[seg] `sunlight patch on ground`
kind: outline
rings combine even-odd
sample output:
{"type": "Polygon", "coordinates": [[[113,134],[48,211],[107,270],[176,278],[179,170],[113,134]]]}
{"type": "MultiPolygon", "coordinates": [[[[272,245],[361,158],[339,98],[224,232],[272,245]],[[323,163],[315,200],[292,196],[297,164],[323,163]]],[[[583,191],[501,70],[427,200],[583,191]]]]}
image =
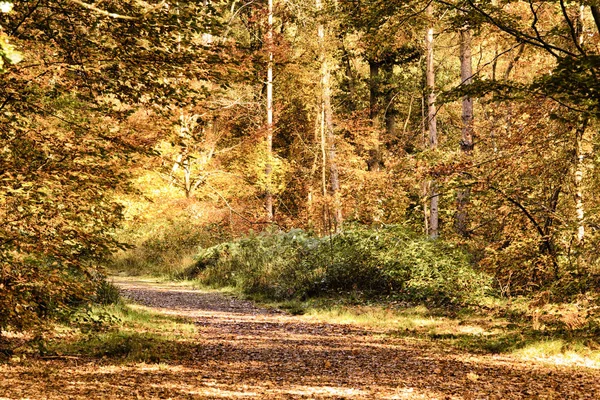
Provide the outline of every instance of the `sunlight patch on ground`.
{"type": "Polygon", "coordinates": [[[363,398],[370,393],[361,389],[351,388],[338,387],[324,386],[319,387],[311,386],[305,386],[297,385],[289,389],[281,392],[288,394],[307,396],[316,395],[323,396],[338,397],[338,396],[363,398]]]}
{"type": "Polygon", "coordinates": [[[534,343],[513,352],[513,355],[519,359],[526,361],[531,361],[540,362],[546,364],[561,366],[569,366],[582,367],[596,369],[600,369],[600,355],[595,352],[589,357],[574,351],[564,350],[565,344],[562,340],[548,340],[534,343]]]}
{"type": "Polygon", "coordinates": [[[443,398],[444,399],[454,399],[455,397],[435,395],[435,394],[430,392],[428,393],[419,392],[412,387],[405,387],[396,389],[395,393],[387,395],[383,395],[379,398],[382,400],[404,400],[408,399],[413,400],[435,400],[443,398]]]}
{"type": "Polygon", "coordinates": [[[172,383],[154,384],[151,386],[158,388],[165,388],[182,392],[196,396],[210,396],[220,398],[227,398],[231,399],[238,398],[255,398],[260,396],[260,393],[247,385],[240,385],[241,387],[235,390],[218,387],[218,384],[211,382],[201,383],[202,387],[198,387],[195,385],[186,385],[179,382],[172,383]]]}

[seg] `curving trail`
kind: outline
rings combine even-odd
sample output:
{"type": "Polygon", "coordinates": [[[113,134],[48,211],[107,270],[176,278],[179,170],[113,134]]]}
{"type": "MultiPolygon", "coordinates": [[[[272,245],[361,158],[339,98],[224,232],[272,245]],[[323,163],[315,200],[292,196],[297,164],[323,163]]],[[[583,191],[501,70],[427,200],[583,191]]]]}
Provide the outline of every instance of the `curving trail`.
{"type": "Polygon", "coordinates": [[[517,361],[509,357],[473,355],[411,338],[390,338],[376,331],[351,325],[329,324],[257,307],[250,302],[233,299],[217,293],[193,290],[175,285],[127,279],[117,281],[125,296],[158,312],[189,318],[195,322],[195,342],[182,344],[185,356],[175,362],[153,364],[139,363],[121,364],[107,360],[50,360],[27,367],[0,367],[0,398],[87,399],[91,398],[196,399],[600,399],[600,372],[592,369],[558,367],[517,361]]]}

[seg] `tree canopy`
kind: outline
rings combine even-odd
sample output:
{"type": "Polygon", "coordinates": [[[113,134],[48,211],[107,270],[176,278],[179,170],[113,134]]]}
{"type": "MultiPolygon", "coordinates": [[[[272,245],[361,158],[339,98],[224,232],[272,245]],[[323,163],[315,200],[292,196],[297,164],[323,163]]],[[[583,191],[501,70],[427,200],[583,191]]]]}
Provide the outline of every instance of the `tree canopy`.
{"type": "Polygon", "coordinates": [[[569,294],[590,289],[599,282],[600,261],[596,252],[599,236],[597,155],[600,100],[599,6],[596,1],[475,0],[391,1],[275,1],[272,16],[266,1],[211,0],[147,1],[24,0],[0,3],[0,291],[0,328],[28,328],[90,298],[102,275],[102,267],[114,253],[136,243],[123,235],[162,218],[225,236],[239,236],[252,230],[304,228],[325,235],[339,234],[348,223],[376,227],[400,224],[426,236],[435,220],[439,240],[461,247],[472,256],[472,264],[495,277],[494,286],[506,295],[557,286],[569,294]],[[273,119],[267,114],[271,83],[273,119]]]}

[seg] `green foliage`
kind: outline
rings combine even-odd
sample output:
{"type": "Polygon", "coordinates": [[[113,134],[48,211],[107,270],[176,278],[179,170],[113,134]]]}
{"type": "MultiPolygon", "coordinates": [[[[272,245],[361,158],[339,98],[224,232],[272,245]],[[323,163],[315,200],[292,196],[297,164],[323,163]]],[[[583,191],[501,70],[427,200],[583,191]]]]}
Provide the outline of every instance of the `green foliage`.
{"type": "Polygon", "coordinates": [[[69,335],[64,335],[48,340],[45,353],[49,355],[67,355],[104,358],[108,358],[117,361],[159,362],[181,357],[189,356],[196,330],[193,324],[174,317],[152,313],[145,310],[119,303],[105,306],[92,306],[78,312],[71,317],[66,328],[69,335]],[[186,343],[189,339],[190,344],[186,343]]]}
{"type": "Polygon", "coordinates": [[[86,300],[86,294],[92,292],[92,283],[76,270],[57,271],[57,265],[47,261],[42,261],[29,258],[20,263],[14,261],[10,264],[3,264],[0,273],[0,289],[3,293],[0,297],[0,329],[12,328],[22,330],[38,326],[45,320],[59,317],[68,312],[72,305],[79,304],[86,300]]]}
{"type": "Polygon", "coordinates": [[[94,299],[94,304],[105,305],[120,304],[121,300],[120,292],[117,286],[103,278],[98,285],[96,291],[94,299]]]}
{"type": "MultiPolygon", "coordinates": [[[[0,13],[0,134],[0,329],[30,329],[67,312],[75,305],[94,299],[98,266],[103,264],[110,255],[122,247],[114,234],[122,219],[123,207],[115,201],[115,193],[126,193],[131,162],[152,148],[158,128],[145,132],[129,118],[142,108],[147,115],[169,114],[172,104],[195,104],[206,97],[205,87],[196,78],[211,79],[223,71],[218,67],[206,68],[207,64],[219,63],[219,46],[207,47],[202,35],[207,32],[215,33],[219,25],[217,11],[212,5],[189,2],[173,7],[153,7],[137,2],[113,2],[103,5],[108,11],[133,18],[111,18],[74,1],[16,1],[10,14],[0,13]],[[15,64],[21,56],[14,48],[21,50],[26,63],[15,64]],[[15,47],[8,43],[4,32],[10,32],[15,47]],[[170,84],[173,76],[181,76],[177,83],[170,84]]],[[[2,1],[0,11],[10,11],[10,3],[2,1]]],[[[109,288],[102,296],[114,297],[109,288]]]]}
{"type": "Polygon", "coordinates": [[[119,317],[108,311],[95,309],[94,308],[86,307],[73,315],[70,320],[72,326],[77,327],[82,333],[91,333],[107,331],[113,327],[121,321],[119,317]]]}
{"type": "Polygon", "coordinates": [[[275,299],[298,298],[323,295],[356,295],[364,297],[386,297],[442,305],[465,303],[484,294],[489,287],[489,278],[473,269],[464,253],[449,245],[420,238],[401,226],[389,226],[378,229],[355,227],[334,236],[321,238],[301,230],[293,230],[287,233],[277,233],[253,235],[231,242],[200,250],[197,263],[187,270],[188,277],[197,277],[206,284],[236,287],[248,293],[258,293],[275,299]]]}

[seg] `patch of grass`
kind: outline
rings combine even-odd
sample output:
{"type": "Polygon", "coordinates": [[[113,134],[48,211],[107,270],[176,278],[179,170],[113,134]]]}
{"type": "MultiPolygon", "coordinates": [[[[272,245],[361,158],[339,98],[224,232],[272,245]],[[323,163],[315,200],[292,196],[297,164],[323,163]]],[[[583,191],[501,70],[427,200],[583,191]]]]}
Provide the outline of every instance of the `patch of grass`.
{"type": "Polygon", "coordinates": [[[73,327],[61,327],[55,331],[54,337],[50,339],[44,352],[46,356],[60,356],[92,358],[103,358],[121,362],[133,361],[155,363],[188,357],[193,348],[193,338],[196,331],[194,325],[185,319],[152,313],[144,307],[119,303],[105,306],[94,306],[88,312],[90,320],[108,321],[107,315],[110,316],[110,322],[106,322],[106,329],[82,330],[82,325],[78,324],[73,327]]]}
{"type": "Polygon", "coordinates": [[[97,286],[95,295],[93,301],[94,303],[102,305],[108,305],[120,303],[122,301],[119,290],[114,284],[103,278],[97,286]]]}
{"type": "MultiPolygon", "coordinates": [[[[290,314],[301,315],[308,319],[320,322],[359,325],[387,336],[413,338],[435,342],[453,347],[460,350],[480,354],[508,354],[524,360],[534,359],[557,363],[584,365],[600,368],[600,350],[599,337],[590,329],[567,330],[559,324],[553,325],[556,329],[534,329],[532,315],[536,314],[536,309],[531,307],[531,302],[524,298],[503,301],[496,299],[476,307],[455,309],[441,308],[429,308],[423,305],[412,305],[404,303],[385,303],[356,304],[347,299],[333,298],[313,298],[305,301],[293,300],[274,302],[259,296],[248,296],[254,300],[288,311],[290,314]]],[[[548,305],[555,309],[569,308],[573,305],[548,305]]]]}
{"type": "Polygon", "coordinates": [[[550,359],[556,363],[578,363],[598,367],[600,364],[600,353],[597,342],[592,348],[589,341],[577,340],[553,339],[530,341],[520,348],[513,351],[513,353],[521,358],[530,359],[550,359]]]}
{"type": "Polygon", "coordinates": [[[177,340],[167,338],[163,335],[147,333],[140,333],[128,331],[122,332],[115,331],[107,333],[91,336],[74,342],[65,347],[54,349],[57,354],[71,355],[113,359],[128,361],[155,363],[162,362],[183,357],[186,353],[187,347],[182,346],[177,340]]]}

